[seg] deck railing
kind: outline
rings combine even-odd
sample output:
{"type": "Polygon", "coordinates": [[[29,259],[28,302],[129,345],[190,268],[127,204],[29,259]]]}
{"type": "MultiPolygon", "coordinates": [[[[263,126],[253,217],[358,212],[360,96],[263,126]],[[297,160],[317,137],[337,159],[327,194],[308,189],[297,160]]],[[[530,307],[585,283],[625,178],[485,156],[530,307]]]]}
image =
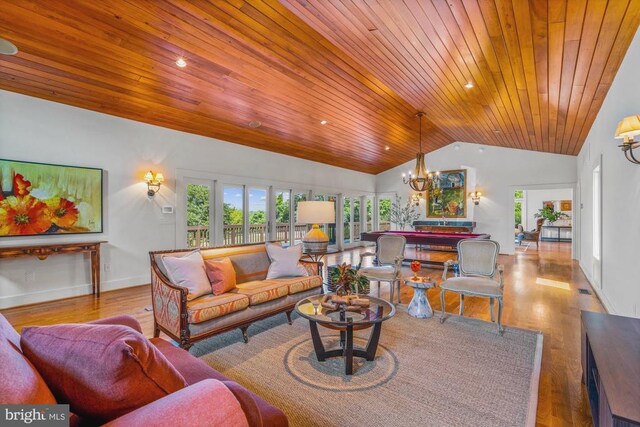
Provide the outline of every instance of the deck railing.
{"type": "MultiPolygon", "coordinates": [[[[201,226],[187,226],[187,241],[188,247],[207,247],[212,245],[210,239],[208,226],[203,225],[201,226]]],[[[223,245],[235,245],[244,243],[243,225],[223,225],[223,245]]],[[[263,242],[269,239],[266,224],[249,224],[248,239],[247,243],[254,243],[263,242]]],[[[276,223],[276,230],[275,239],[280,241],[289,242],[291,235],[290,223],[276,223]]],[[[294,241],[299,241],[307,233],[309,225],[304,224],[295,224],[293,231],[294,241]]],[[[336,242],[335,225],[331,225],[322,228],[328,235],[332,244],[336,242]]],[[[360,223],[353,224],[354,230],[354,241],[360,241],[360,223]]],[[[389,222],[380,223],[380,229],[385,231],[389,229],[389,222]]]]}

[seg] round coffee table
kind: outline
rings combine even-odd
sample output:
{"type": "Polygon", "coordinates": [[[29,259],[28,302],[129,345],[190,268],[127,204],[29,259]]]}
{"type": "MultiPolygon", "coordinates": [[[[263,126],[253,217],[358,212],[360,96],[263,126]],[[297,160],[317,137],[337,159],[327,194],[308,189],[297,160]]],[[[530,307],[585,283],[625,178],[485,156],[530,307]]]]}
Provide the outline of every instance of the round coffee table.
{"type": "Polygon", "coordinates": [[[317,359],[321,362],[331,357],[345,357],[345,375],[353,375],[353,357],[360,357],[370,361],[374,360],[381,332],[382,322],[395,315],[395,307],[387,301],[374,297],[363,295],[359,298],[369,300],[369,307],[363,307],[352,311],[327,309],[320,304],[324,295],[317,295],[299,301],[295,307],[296,313],[309,320],[311,336],[317,359]],[[318,323],[322,326],[340,331],[340,348],[326,351],[318,330],[318,323]],[[353,341],[353,331],[369,328],[373,327],[366,349],[354,348],[353,341]]]}
{"type": "Polygon", "coordinates": [[[428,318],[433,317],[433,312],[426,295],[426,290],[432,288],[436,287],[435,280],[430,277],[420,277],[414,278],[412,275],[404,279],[406,285],[414,288],[414,295],[407,309],[409,315],[418,318],[428,318]]]}

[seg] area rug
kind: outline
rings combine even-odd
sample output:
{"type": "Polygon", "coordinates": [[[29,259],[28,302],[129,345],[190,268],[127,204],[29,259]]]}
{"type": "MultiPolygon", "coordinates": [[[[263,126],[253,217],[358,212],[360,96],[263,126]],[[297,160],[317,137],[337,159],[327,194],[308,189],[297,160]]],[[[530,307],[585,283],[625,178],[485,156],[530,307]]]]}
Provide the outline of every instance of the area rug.
{"type": "MultiPolygon", "coordinates": [[[[416,319],[406,314],[406,305],[399,305],[396,315],[384,323],[376,360],[370,363],[355,357],[354,376],[345,376],[343,358],[333,358],[321,363],[315,358],[307,320],[295,316],[293,325],[287,325],[284,314],[250,326],[250,342],[244,345],[240,333],[231,332],[196,344],[192,352],[214,368],[258,394],[285,412],[293,426],[527,426],[535,424],[539,372],[542,350],[542,333],[507,327],[503,335],[498,335],[494,324],[464,317],[449,316],[443,325],[436,318],[416,319]]],[[[320,328],[326,347],[337,344],[337,332],[320,328]]],[[[359,331],[354,343],[364,347],[369,331],[359,331]]]]}

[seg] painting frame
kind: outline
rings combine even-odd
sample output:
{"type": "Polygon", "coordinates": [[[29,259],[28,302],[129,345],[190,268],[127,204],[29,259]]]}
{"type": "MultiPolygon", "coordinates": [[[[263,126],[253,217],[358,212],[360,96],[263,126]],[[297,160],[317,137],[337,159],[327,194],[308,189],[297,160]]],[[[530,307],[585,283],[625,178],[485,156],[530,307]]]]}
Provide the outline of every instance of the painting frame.
{"type": "Polygon", "coordinates": [[[437,188],[434,189],[430,188],[426,191],[426,218],[433,218],[466,218],[467,216],[467,169],[442,170],[439,173],[437,188]],[[461,186],[443,187],[442,182],[444,180],[450,181],[449,175],[453,176],[458,175],[458,179],[462,180],[461,186]],[[443,204],[448,200],[455,203],[456,214],[452,214],[451,209],[444,209],[443,204]]]}
{"type": "MultiPolygon", "coordinates": [[[[73,235],[98,234],[104,233],[104,172],[102,168],[30,161],[0,158],[0,238],[18,238],[41,237],[73,235]],[[7,204],[3,208],[3,203],[9,203],[25,196],[46,204],[52,211],[49,201],[54,200],[67,203],[65,211],[75,212],[75,219],[66,219],[64,223],[60,215],[56,216],[57,221],[52,220],[51,226],[46,231],[29,233],[19,233],[11,232],[7,218],[7,204]],[[65,174],[76,178],[79,182],[87,191],[87,198],[94,203],[87,208],[84,199],[71,198],[66,192],[49,194],[49,199],[45,200],[38,185],[51,189],[55,186],[44,179],[40,182],[32,177],[22,175],[23,168],[37,171],[41,168],[40,174],[48,174],[58,178],[63,182],[65,174]],[[81,227],[82,221],[89,221],[89,227],[81,227]],[[16,175],[21,177],[22,181],[17,182],[16,175]],[[16,194],[17,190],[22,193],[16,194]]],[[[76,196],[81,190],[76,190],[76,196]]]]}

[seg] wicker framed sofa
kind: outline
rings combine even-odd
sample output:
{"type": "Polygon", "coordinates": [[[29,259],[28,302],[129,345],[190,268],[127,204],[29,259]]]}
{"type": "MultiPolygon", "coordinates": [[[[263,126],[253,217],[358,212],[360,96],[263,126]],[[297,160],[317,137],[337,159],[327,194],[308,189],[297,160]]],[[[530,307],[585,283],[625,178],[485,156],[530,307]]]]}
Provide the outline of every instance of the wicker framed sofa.
{"type": "Polygon", "coordinates": [[[158,337],[161,331],[179,343],[181,348],[188,349],[196,342],[218,334],[237,329],[241,330],[245,343],[248,342],[248,327],[254,322],[284,312],[291,325],[291,314],[297,302],[311,295],[322,293],[321,263],[298,260],[307,275],[299,277],[281,277],[273,279],[266,279],[272,261],[267,252],[266,244],[247,244],[234,246],[199,248],[203,260],[220,260],[229,259],[235,272],[236,284],[234,289],[219,295],[211,293],[196,297],[190,296],[188,288],[173,283],[169,278],[165,263],[167,257],[183,257],[192,253],[194,249],[155,251],[150,252],[152,301],[154,320],[154,337],[158,337]]]}

